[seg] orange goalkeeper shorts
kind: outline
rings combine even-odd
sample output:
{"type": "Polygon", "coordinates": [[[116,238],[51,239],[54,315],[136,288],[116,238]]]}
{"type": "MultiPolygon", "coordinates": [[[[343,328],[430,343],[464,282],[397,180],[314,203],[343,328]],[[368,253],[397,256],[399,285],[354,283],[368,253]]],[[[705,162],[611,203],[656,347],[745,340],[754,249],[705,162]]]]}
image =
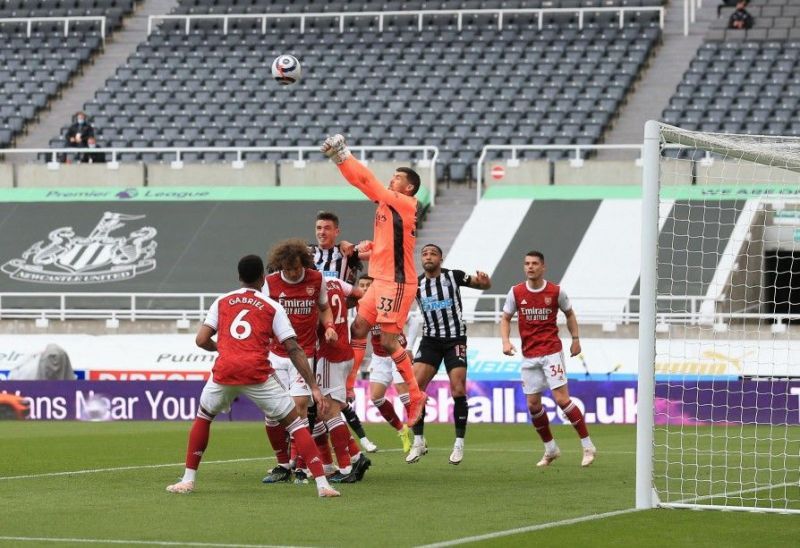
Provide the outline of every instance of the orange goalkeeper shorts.
{"type": "Polygon", "coordinates": [[[359,301],[358,314],[371,325],[380,324],[382,332],[402,334],[409,312],[416,297],[417,283],[401,284],[376,279],[368,289],[366,293],[359,301]]]}

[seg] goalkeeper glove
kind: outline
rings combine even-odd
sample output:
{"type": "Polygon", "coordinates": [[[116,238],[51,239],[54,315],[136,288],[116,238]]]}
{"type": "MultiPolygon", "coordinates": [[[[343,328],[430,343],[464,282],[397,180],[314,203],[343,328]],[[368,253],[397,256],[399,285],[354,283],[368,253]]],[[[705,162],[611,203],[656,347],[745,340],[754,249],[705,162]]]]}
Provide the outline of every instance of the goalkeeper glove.
{"type": "Polygon", "coordinates": [[[351,154],[346,144],[344,136],[340,134],[336,134],[327,138],[321,147],[321,151],[338,165],[344,162],[351,154]]]}

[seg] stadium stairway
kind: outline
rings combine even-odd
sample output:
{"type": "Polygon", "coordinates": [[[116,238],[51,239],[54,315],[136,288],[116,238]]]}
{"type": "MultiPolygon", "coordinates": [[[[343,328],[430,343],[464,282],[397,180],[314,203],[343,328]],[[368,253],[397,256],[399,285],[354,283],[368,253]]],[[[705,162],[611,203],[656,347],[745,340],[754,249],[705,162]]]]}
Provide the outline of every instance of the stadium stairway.
{"type": "MultiPolygon", "coordinates": [[[[17,148],[47,148],[52,137],[59,134],[63,126],[70,121],[74,113],[83,109],[83,105],[94,96],[95,91],[103,87],[107,79],[113,77],[118,66],[126,61],[129,56],[135,52],[138,44],[146,40],[148,16],[152,15],[168,13],[178,5],[178,0],[145,0],[137,5],[133,14],[124,20],[122,29],[114,33],[107,41],[103,52],[80,74],[75,77],[68,88],[64,89],[60,98],[52,102],[48,111],[42,113],[37,123],[29,125],[27,134],[17,141],[17,148]]],[[[30,160],[16,154],[13,159],[17,161],[30,160]]]]}
{"type": "MultiPolygon", "coordinates": [[[[606,133],[605,144],[629,144],[642,142],[644,123],[650,119],[661,119],[662,113],[703,41],[704,36],[712,21],[716,20],[716,10],[719,2],[705,2],[696,12],[696,23],[689,26],[690,33],[688,37],[683,34],[684,19],[682,1],[672,0],[667,7],[662,42],[647,68],[631,93],[626,104],[620,108],[616,122],[611,130],[606,133]]],[[[638,154],[633,151],[602,151],[597,155],[598,159],[623,159],[634,158],[638,154]]]]}
{"type": "MultiPolygon", "coordinates": [[[[415,254],[417,269],[421,274],[420,252],[423,245],[429,243],[434,243],[442,248],[446,258],[457,236],[470,216],[476,202],[476,190],[465,184],[451,184],[446,186],[440,185],[437,192],[436,201],[436,207],[430,208],[424,221],[417,233],[417,242],[415,254]]],[[[461,268],[455,264],[452,268],[461,268]]]]}

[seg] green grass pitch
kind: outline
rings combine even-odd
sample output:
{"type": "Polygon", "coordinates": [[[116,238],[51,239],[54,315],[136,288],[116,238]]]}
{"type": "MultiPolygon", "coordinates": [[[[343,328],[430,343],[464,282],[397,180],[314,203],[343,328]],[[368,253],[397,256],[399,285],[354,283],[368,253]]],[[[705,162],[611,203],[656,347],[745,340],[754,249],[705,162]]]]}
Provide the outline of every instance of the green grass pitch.
{"type": "MultiPolygon", "coordinates": [[[[600,452],[594,467],[580,468],[580,446],[572,428],[560,426],[553,428],[564,455],[547,470],[534,467],[543,449],[530,425],[471,425],[468,430],[465,457],[460,467],[447,464],[453,433],[450,425],[431,425],[425,429],[431,450],[417,465],[405,465],[396,436],[387,425],[367,425],[368,434],[382,449],[370,457],[374,463],[362,483],[341,486],[342,498],[319,500],[312,485],[262,485],[260,479],[273,462],[262,426],[257,423],[215,423],[194,494],[179,496],[163,490],[181,474],[189,423],[134,422],[102,423],[52,422],[0,422],[0,546],[204,545],[413,546],[443,542],[629,509],[634,503],[635,429],[627,426],[594,426],[590,432],[600,452]],[[60,472],[83,471],[87,473],[55,475],[60,472]]],[[[796,546],[800,535],[800,515],[787,515],[664,509],[630,513],[481,540],[481,544],[511,546],[796,546]]]]}

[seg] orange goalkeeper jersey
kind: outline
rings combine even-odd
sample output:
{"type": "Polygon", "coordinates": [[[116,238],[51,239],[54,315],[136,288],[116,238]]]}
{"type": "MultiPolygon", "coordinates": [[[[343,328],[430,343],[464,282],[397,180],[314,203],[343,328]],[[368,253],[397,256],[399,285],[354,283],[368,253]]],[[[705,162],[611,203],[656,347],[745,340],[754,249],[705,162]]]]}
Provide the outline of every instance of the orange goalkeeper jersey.
{"type": "Polygon", "coordinates": [[[369,275],[374,279],[403,284],[408,283],[416,283],[416,272],[414,258],[416,235],[417,198],[395,192],[382,185],[370,170],[351,156],[339,165],[339,169],[348,182],[360,190],[370,199],[378,204],[375,217],[372,253],[369,259],[369,275]]]}

